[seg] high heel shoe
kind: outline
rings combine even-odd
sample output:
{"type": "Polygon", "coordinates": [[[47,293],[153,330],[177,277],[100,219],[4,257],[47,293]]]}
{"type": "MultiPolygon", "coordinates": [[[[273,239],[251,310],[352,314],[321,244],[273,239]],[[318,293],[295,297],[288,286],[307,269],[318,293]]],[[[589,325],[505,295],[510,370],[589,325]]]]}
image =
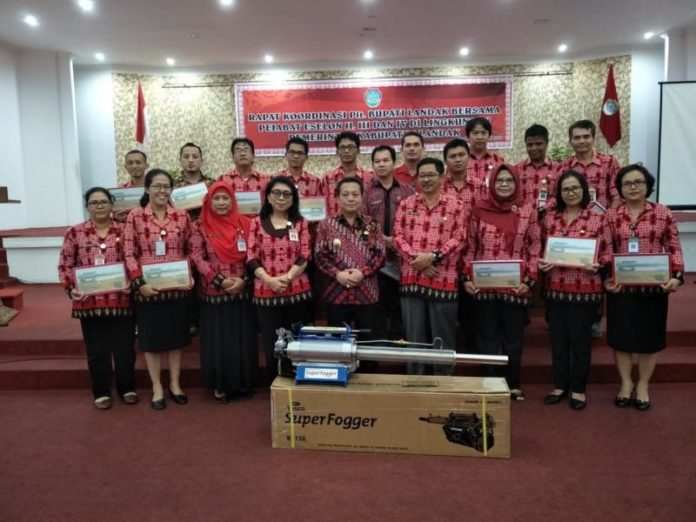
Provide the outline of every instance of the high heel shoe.
{"type": "Polygon", "coordinates": [[[188,401],[188,398],[186,394],[175,394],[169,387],[169,392],[170,396],[175,403],[181,405],[186,405],[188,401]]]}
{"type": "Polygon", "coordinates": [[[639,411],[647,411],[650,407],[650,401],[643,401],[636,399],[634,403],[635,408],[639,411]]]}
{"type": "Polygon", "coordinates": [[[617,395],[614,400],[614,403],[616,407],[621,408],[625,408],[631,405],[633,401],[634,400],[630,397],[625,397],[619,396],[617,395]]]}
{"type": "Polygon", "coordinates": [[[548,405],[552,405],[557,404],[563,400],[567,395],[567,390],[566,390],[559,394],[557,394],[551,393],[546,396],[544,400],[544,403],[548,405]]]}
{"type": "Polygon", "coordinates": [[[151,406],[153,410],[159,411],[164,410],[166,407],[166,402],[164,398],[151,402],[151,406]]]}

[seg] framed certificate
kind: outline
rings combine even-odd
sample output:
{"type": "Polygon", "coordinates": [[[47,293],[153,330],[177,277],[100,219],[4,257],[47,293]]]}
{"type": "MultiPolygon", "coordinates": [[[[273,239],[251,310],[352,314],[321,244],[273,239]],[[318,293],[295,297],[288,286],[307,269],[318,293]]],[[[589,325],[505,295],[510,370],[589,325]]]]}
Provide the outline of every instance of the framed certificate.
{"type": "Polygon", "coordinates": [[[180,187],[173,190],[171,196],[172,205],[176,208],[184,210],[199,208],[202,206],[203,200],[207,193],[207,186],[204,182],[180,187]]]}
{"type": "Polygon", "coordinates": [[[300,198],[299,207],[301,215],[308,221],[319,221],[323,220],[327,217],[326,206],[326,201],[324,197],[306,197],[304,198],[300,198]]]}
{"type": "Polygon", "coordinates": [[[128,289],[129,283],[126,273],[125,267],[123,263],[115,263],[102,265],[74,268],[74,277],[76,289],[79,292],[86,295],[97,295],[111,293],[128,289]]]}
{"type": "Polygon", "coordinates": [[[108,190],[114,199],[113,208],[113,212],[128,211],[140,207],[140,201],[144,193],[144,187],[131,187],[129,188],[112,188],[108,190]]]}
{"type": "Polygon", "coordinates": [[[544,260],[557,266],[574,267],[583,267],[589,264],[594,264],[596,260],[598,243],[596,238],[576,238],[551,236],[547,238],[544,260]]]}
{"type": "Polygon", "coordinates": [[[188,259],[179,261],[145,264],[142,265],[143,278],[146,283],[150,284],[158,290],[165,290],[187,288],[193,285],[189,263],[188,259]]]}
{"type": "Polygon", "coordinates": [[[615,254],[613,257],[613,271],[615,284],[627,286],[655,286],[667,283],[671,277],[671,265],[670,256],[666,254],[615,254]]]}
{"type": "Polygon", "coordinates": [[[472,264],[472,281],[475,287],[481,289],[492,289],[515,288],[519,287],[522,281],[522,266],[523,262],[520,260],[505,260],[503,261],[474,261],[472,264]]]}
{"type": "Polygon", "coordinates": [[[240,192],[235,192],[236,201],[238,206],[238,210],[240,214],[253,215],[257,215],[260,211],[262,205],[261,200],[261,193],[258,191],[242,191],[240,192]]]}

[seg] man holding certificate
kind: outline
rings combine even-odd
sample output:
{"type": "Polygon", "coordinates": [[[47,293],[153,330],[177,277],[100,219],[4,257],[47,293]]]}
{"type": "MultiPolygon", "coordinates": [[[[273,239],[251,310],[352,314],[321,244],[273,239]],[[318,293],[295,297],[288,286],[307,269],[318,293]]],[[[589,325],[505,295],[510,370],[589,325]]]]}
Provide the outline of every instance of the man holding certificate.
{"type": "Polygon", "coordinates": [[[617,173],[616,188],[624,201],[622,205],[607,212],[606,220],[613,256],[606,259],[612,265],[613,279],[604,283],[609,294],[607,311],[608,343],[615,351],[616,364],[621,378],[621,387],[615,399],[615,405],[622,408],[632,405],[641,412],[650,408],[648,386],[660,352],[666,345],[666,329],[669,293],[675,291],[684,281],[684,262],[675,219],[668,207],[647,201],[653,190],[655,179],[643,165],[634,164],[623,168],[617,173]],[[635,388],[631,378],[632,363],[636,357],[638,364],[639,378],[635,388]],[[670,259],[668,264],[662,258],[666,255],[670,259]]]}
{"type": "MultiPolygon", "coordinates": [[[[489,197],[476,202],[468,228],[468,245],[464,265],[464,289],[476,299],[475,307],[477,347],[484,354],[503,354],[509,357],[508,365],[505,369],[505,375],[513,400],[522,401],[525,397],[520,387],[520,376],[523,345],[523,332],[527,317],[526,307],[532,304],[531,288],[537,278],[537,263],[540,251],[540,237],[535,208],[531,205],[524,206],[517,171],[512,165],[502,164],[494,171],[489,183],[489,197]],[[513,271],[506,267],[503,276],[490,277],[501,272],[496,263],[501,261],[518,265],[516,278],[512,278],[513,271]],[[510,280],[508,284],[501,284],[501,280],[510,280]]],[[[496,367],[487,366],[483,370],[491,376],[496,372],[496,367]]]]}
{"type": "Polygon", "coordinates": [[[250,215],[256,215],[262,204],[262,196],[270,177],[257,171],[253,167],[255,156],[255,147],[253,141],[247,138],[236,138],[232,141],[231,148],[232,156],[235,168],[219,176],[218,180],[230,184],[235,192],[240,213],[250,215]]]}

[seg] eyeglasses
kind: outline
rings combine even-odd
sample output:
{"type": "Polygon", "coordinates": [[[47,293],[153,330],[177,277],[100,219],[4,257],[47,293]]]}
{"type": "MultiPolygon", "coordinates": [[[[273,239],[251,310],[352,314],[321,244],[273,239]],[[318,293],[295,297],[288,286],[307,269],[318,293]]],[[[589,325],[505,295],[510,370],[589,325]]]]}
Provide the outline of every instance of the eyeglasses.
{"type": "Polygon", "coordinates": [[[562,194],[567,195],[572,193],[576,193],[582,191],[582,187],[578,185],[575,186],[567,187],[561,189],[562,194]]]}
{"type": "Polygon", "coordinates": [[[639,179],[641,180],[634,180],[624,181],[622,182],[622,186],[623,188],[636,187],[641,187],[645,185],[646,185],[646,181],[643,179],[639,179]]]}
{"type": "Polygon", "coordinates": [[[270,191],[270,193],[274,198],[279,199],[288,199],[292,198],[293,194],[291,191],[284,191],[275,189],[270,191]]]}
{"type": "Polygon", "coordinates": [[[495,183],[499,185],[512,185],[516,184],[514,178],[500,178],[496,179],[495,183]]]}
{"type": "Polygon", "coordinates": [[[304,156],[305,154],[305,152],[304,151],[296,150],[288,150],[287,153],[288,155],[297,156],[304,156]]]}
{"type": "Polygon", "coordinates": [[[337,148],[339,152],[349,152],[353,151],[357,149],[357,147],[358,146],[350,144],[352,145],[342,145],[337,148]]]}
{"type": "Polygon", "coordinates": [[[424,180],[432,179],[435,178],[439,177],[439,174],[435,174],[429,173],[427,174],[418,174],[418,178],[424,180]]]}
{"type": "Polygon", "coordinates": [[[107,200],[92,200],[94,201],[89,201],[87,205],[92,208],[103,207],[107,206],[111,204],[111,201],[107,200]]]}
{"type": "Polygon", "coordinates": [[[173,190],[172,189],[171,185],[154,184],[156,185],[152,185],[148,188],[152,191],[157,192],[167,192],[171,190],[173,190]]]}

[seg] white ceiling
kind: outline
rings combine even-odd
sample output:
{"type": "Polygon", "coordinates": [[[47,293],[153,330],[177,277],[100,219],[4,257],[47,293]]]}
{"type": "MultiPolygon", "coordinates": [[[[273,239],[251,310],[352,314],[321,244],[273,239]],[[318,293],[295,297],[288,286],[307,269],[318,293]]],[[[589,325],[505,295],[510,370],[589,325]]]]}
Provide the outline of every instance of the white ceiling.
{"type": "Polygon", "coordinates": [[[265,53],[274,54],[276,67],[296,68],[365,64],[361,56],[367,48],[375,52],[374,64],[405,65],[539,61],[560,59],[556,49],[561,42],[569,45],[568,58],[624,51],[638,46],[657,45],[659,37],[648,43],[642,36],[647,31],[661,32],[696,25],[696,2],[692,0],[441,0],[235,0],[233,9],[221,10],[217,0],[95,0],[95,12],[85,15],[72,0],[0,0],[0,39],[16,47],[70,52],[82,64],[97,63],[93,56],[99,50],[107,55],[106,63],[117,66],[161,67],[166,57],[175,57],[177,67],[221,67],[246,70],[262,68],[265,53]],[[40,18],[41,27],[31,28],[20,21],[28,11],[40,18]],[[462,45],[471,48],[467,59],[457,56],[462,45]]]}

